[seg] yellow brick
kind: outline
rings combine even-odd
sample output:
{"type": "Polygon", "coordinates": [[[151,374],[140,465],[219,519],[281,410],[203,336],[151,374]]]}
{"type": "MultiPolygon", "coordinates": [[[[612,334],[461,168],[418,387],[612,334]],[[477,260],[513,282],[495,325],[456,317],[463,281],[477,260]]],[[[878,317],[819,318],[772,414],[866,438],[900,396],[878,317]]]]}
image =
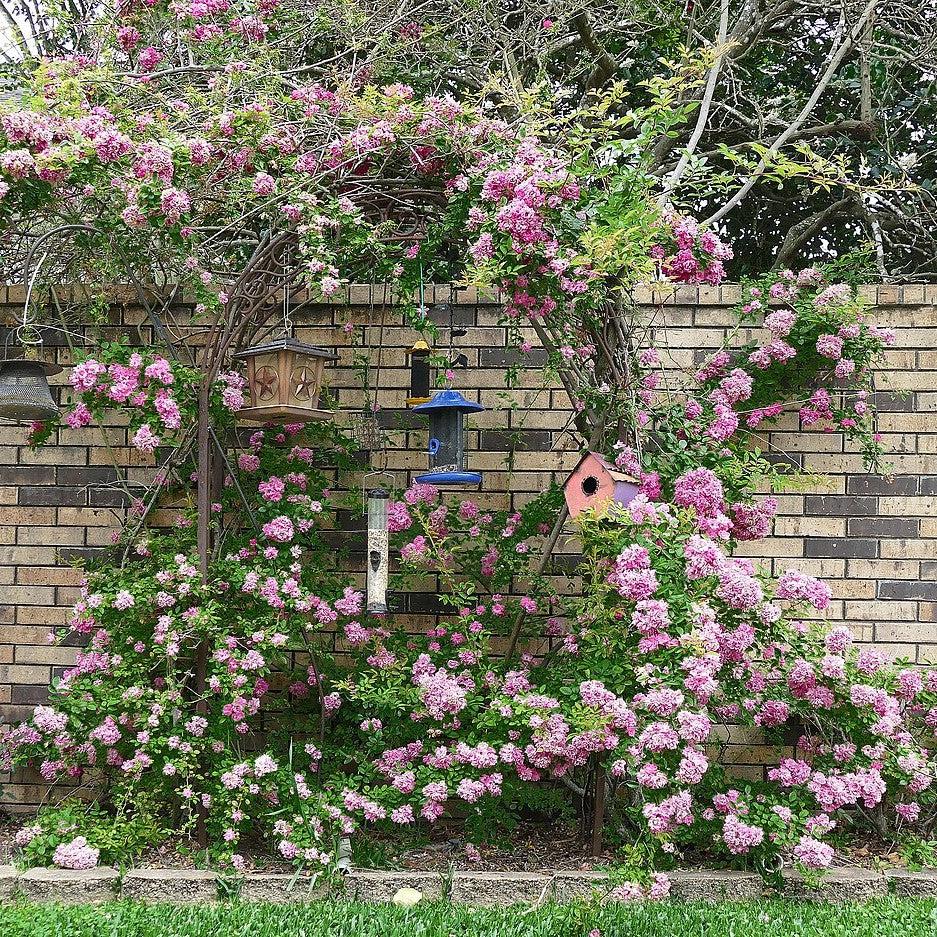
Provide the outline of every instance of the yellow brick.
{"type": "Polygon", "coordinates": [[[45,644],[36,646],[19,646],[15,648],[15,659],[17,664],[43,664],[57,666],[74,665],[76,652],[75,648],[45,644]]]}
{"type": "Polygon", "coordinates": [[[17,574],[17,583],[25,585],[38,585],[42,586],[55,585],[78,585],[84,573],[79,569],[68,567],[58,567],[54,568],[42,567],[21,567],[17,574]]]}

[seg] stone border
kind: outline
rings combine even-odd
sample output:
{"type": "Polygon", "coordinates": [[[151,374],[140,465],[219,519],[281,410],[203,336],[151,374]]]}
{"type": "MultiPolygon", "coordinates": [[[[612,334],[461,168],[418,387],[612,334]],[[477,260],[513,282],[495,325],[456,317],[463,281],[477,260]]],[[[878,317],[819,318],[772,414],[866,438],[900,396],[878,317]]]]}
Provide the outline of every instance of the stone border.
{"type": "Polygon", "coordinates": [[[212,871],[202,870],[150,869],[131,870],[124,875],[121,888],[121,897],[148,903],[202,904],[215,901],[218,897],[218,874],[212,871]]]}
{"type": "MultiPolygon", "coordinates": [[[[454,904],[496,908],[578,900],[609,900],[615,881],[603,872],[563,871],[536,873],[455,871],[450,878],[439,872],[351,870],[343,880],[329,884],[323,877],[284,873],[252,873],[227,881],[211,870],[135,869],[121,875],[115,868],[103,867],[80,871],[38,867],[20,873],[12,866],[0,866],[0,900],[24,899],[28,901],[64,904],[93,904],[122,898],[150,903],[205,904],[228,900],[298,903],[328,898],[376,903],[390,903],[403,888],[428,900],[451,900],[454,904]]],[[[785,872],[783,897],[839,903],[867,900],[891,894],[904,897],[937,898],[937,871],[888,870],[883,874],[861,868],[832,868],[815,889],[796,872],[785,872]]],[[[689,869],[670,872],[672,900],[712,902],[755,900],[772,893],[754,873],[704,869],[689,869]]]]}

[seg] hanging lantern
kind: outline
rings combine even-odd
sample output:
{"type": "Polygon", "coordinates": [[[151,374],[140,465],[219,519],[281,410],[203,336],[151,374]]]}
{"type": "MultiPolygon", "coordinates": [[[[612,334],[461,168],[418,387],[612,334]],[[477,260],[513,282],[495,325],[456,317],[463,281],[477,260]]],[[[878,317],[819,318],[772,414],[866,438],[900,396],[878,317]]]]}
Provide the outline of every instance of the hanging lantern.
{"type": "Polygon", "coordinates": [[[416,482],[435,485],[458,484],[480,484],[481,473],[467,471],[465,467],[465,455],[463,418],[465,413],[478,412],[485,409],[482,405],[469,401],[455,390],[448,389],[439,392],[428,402],[414,407],[414,412],[426,413],[430,418],[429,457],[431,472],[417,477],[416,482]]]}
{"type": "Polygon", "coordinates": [[[431,398],[430,391],[430,364],[429,360],[431,352],[427,343],[420,338],[407,353],[410,359],[410,395],[406,402],[410,407],[429,402],[431,398]]]}
{"type": "Polygon", "coordinates": [[[332,419],[333,413],[318,408],[325,362],[338,359],[333,351],[305,343],[287,336],[241,351],[233,357],[244,359],[247,363],[248,405],[237,413],[244,420],[263,422],[269,421],[300,422],[332,419]]]}
{"type": "Polygon", "coordinates": [[[367,596],[367,613],[380,617],[387,614],[388,552],[388,492],[381,487],[369,490],[367,504],[368,529],[367,596]]]}
{"type": "Polygon", "coordinates": [[[0,417],[18,422],[40,422],[58,417],[59,409],[52,395],[47,377],[62,371],[60,366],[37,360],[20,358],[16,359],[0,359],[0,417]]]}

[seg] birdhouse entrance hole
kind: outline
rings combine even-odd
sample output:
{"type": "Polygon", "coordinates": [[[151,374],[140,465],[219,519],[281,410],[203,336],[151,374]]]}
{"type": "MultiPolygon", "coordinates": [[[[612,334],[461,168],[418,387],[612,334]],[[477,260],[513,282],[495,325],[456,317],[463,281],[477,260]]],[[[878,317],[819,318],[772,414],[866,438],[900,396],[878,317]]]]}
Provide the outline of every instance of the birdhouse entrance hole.
{"type": "Polygon", "coordinates": [[[594,476],[588,476],[582,481],[581,485],[582,491],[588,496],[593,496],[598,492],[599,486],[599,480],[594,476]]]}

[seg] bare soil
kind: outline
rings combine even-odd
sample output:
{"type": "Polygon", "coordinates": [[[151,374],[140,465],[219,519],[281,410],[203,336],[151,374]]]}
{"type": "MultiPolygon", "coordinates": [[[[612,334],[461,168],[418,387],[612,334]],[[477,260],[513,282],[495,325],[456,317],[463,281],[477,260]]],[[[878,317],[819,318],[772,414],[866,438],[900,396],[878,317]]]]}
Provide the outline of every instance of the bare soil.
{"type": "MultiPolygon", "coordinates": [[[[355,867],[401,869],[420,871],[504,871],[527,872],[547,870],[586,871],[615,864],[618,858],[612,848],[599,857],[591,855],[591,844],[581,836],[576,823],[526,820],[511,830],[498,833],[487,843],[472,842],[461,823],[440,823],[421,839],[379,834],[355,838],[353,863],[355,867]]],[[[157,847],[149,848],[132,863],[135,867],[184,869],[205,868],[211,864],[193,839],[175,837],[157,847]]],[[[906,865],[894,844],[883,842],[872,837],[858,837],[837,851],[836,865],[880,869],[906,865]]],[[[241,843],[241,853],[254,871],[291,872],[294,868],[274,852],[267,841],[249,839],[241,843]]],[[[9,864],[16,859],[15,832],[29,820],[27,816],[0,813],[0,864],[9,864]]],[[[679,856],[680,867],[708,866],[712,864],[708,858],[687,853],[679,856]]]]}
{"type": "Polygon", "coordinates": [[[474,844],[465,838],[464,830],[456,828],[447,833],[444,828],[437,829],[433,838],[425,844],[404,848],[398,852],[395,863],[397,867],[416,870],[445,870],[452,868],[462,871],[492,871],[589,870],[613,861],[612,853],[598,857],[591,855],[591,849],[579,834],[577,827],[560,824],[528,822],[520,825],[494,842],[474,844]]]}

